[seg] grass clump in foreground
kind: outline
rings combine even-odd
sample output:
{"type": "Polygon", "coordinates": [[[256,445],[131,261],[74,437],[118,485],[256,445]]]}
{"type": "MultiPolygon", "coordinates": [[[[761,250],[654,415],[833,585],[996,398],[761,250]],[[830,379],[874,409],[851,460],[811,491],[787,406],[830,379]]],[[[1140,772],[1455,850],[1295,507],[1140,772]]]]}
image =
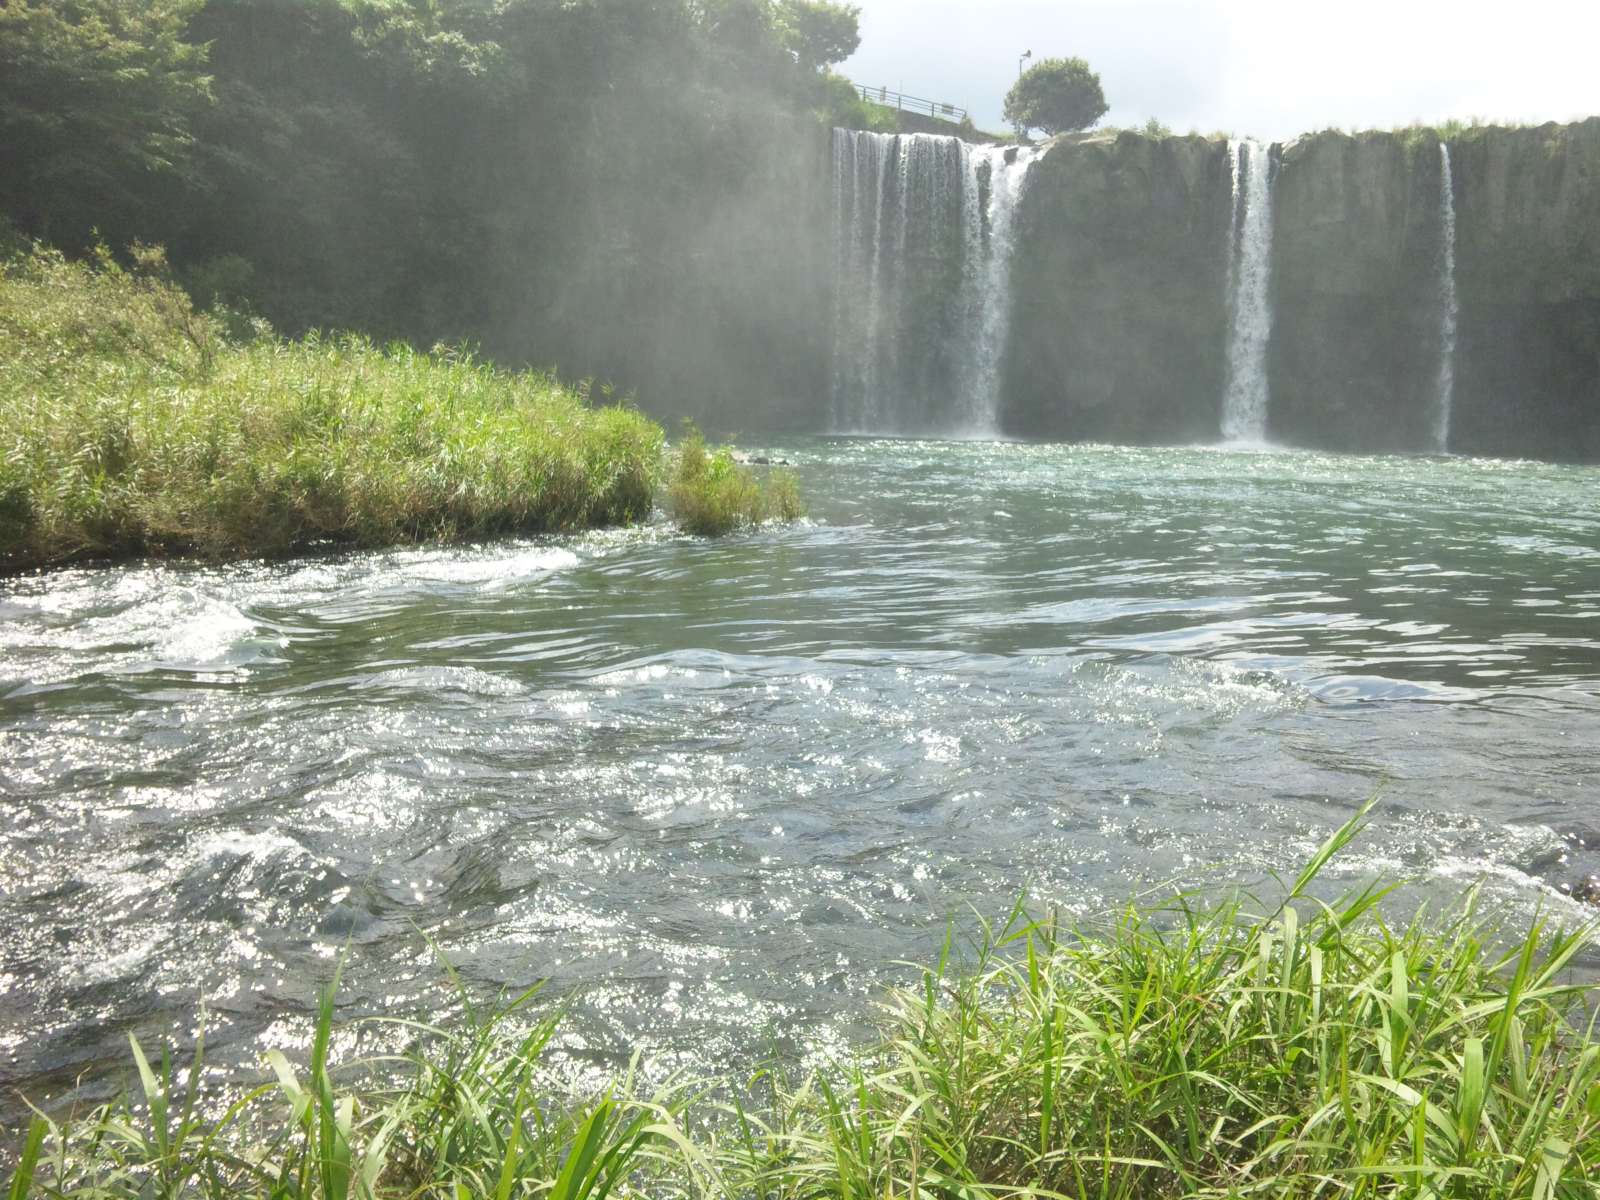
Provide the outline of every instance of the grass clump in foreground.
{"type": "Polygon", "coordinates": [[[744,1085],[723,1081],[640,1096],[629,1076],[595,1099],[556,1101],[539,1064],[555,1019],[513,1033],[518,1006],[481,1020],[469,1008],[457,1033],[429,1029],[392,1086],[343,1079],[329,1064],[332,991],[324,997],[307,1077],[269,1054],[277,1082],[245,1097],[221,1120],[198,1120],[168,1072],[138,1061],[146,1103],[107,1109],[72,1125],[35,1120],[10,1196],[547,1197],[551,1200],[684,1196],[773,1200],[1059,1196],[1078,1198],[1283,1197],[1579,1198],[1600,1195],[1600,1046],[1584,1018],[1586,990],[1565,980],[1568,964],[1591,933],[1553,934],[1539,922],[1505,951],[1477,915],[1472,897],[1442,923],[1390,929],[1376,907],[1389,890],[1372,887],[1329,907],[1307,896],[1317,872],[1356,832],[1354,820],[1319,851],[1280,908],[1256,914],[1235,901],[1203,909],[1182,898],[1154,908],[1130,907],[1109,928],[1069,931],[1014,915],[981,946],[975,971],[956,974],[947,957],[888,1005],[885,1041],[864,1064],[793,1081],[775,1066],[744,1085]]]}
{"type": "MultiPolygon", "coordinates": [[[[94,262],[73,262],[42,248],[13,249],[0,268],[0,571],[99,557],[192,553],[215,558],[280,555],[317,544],[375,546],[437,539],[458,540],[636,522],[651,514],[664,465],[661,427],[627,407],[590,407],[585,389],[569,389],[544,373],[502,371],[457,352],[420,353],[402,345],[380,347],[354,334],[285,341],[236,318],[200,312],[167,276],[160,251],[135,247],[131,269],[102,252],[94,262]]],[[[742,468],[707,493],[753,486],[742,468]]]]}
{"type": "Polygon", "coordinates": [[[764,480],[757,480],[750,469],[737,461],[730,447],[709,448],[701,434],[691,426],[679,446],[668,489],[669,506],[677,523],[689,533],[716,536],[770,520],[793,521],[804,515],[797,482],[793,472],[782,468],[772,470],[764,480]]]}

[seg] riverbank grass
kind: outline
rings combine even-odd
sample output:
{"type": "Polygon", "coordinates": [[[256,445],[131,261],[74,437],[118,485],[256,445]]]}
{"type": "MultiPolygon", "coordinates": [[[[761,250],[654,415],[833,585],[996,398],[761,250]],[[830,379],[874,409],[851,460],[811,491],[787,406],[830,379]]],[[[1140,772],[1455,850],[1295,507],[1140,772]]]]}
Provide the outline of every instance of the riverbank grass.
{"type": "Polygon", "coordinates": [[[1389,890],[1373,887],[1328,907],[1307,895],[1327,849],[1281,908],[1262,914],[1237,901],[1203,909],[1183,897],[1153,910],[1130,906],[1110,928],[1083,932],[1014,918],[985,943],[976,972],[954,976],[941,966],[890,1006],[887,1041],[872,1064],[835,1080],[813,1079],[774,1102],[781,1120],[725,1147],[721,1160],[742,1165],[739,1194],[797,1196],[1037,1195],[1154,1200],[1161,1197],[1591,1197],[1600,1193],[1600,1050],[1568,966],[1594,932],[1555,933],[1539,922],[1509,945],[1480,917],[1473,895],[1444,919],[1391,930],[1375,907],[1389,890]]]}
{"type": "MultiPolygon", "coordinates": [[[[0,268],[0,549],[0,571],[97,558],[189,554],[218,558],[281,555],[319,545],[358,547],[560,531],[641,521],[651,513],[666,467],[662,429],[632,408],[590,405],[587,393],[539,372],[505,372],[456,350],[425,353],[348,334],[287,341],[240,318],[200,312],[166,275],[160,251],[136,247],[130,267],[103,253],[96,262],[73,262],[44,249],[13,252],[0,268]]],[[[722,452],[702,454],[708,468],[691,480],[680,469],[671,494],[694,532],[724,532],[747,517],[798,508],[791,490],[772,494],[722,452]]]]}
{"type": "Polygon", "coordinates": [[[145,1098],[71,1122],[35,1121],[10,1196],[549,1197],[553,1200],[686,1196],[763,1200],[1069,1197],[1075,1200],[1161,1200],[1174,1197],[1319,1197],[1555,1200],[1600,1195],[1600,1048],[1569,966],[1593,932],[1555,933],[1541,921],[1509,941],[1482,919],[1473,894],[1442,918],[1391,929],[1378,910],[1392,888],[1370,886],[1330,906],[1311,897],[1312,882],[1358,828],[1352,820],[1321,849],[1280,904],[1263,910],[1239,899],[1206,906],[1192,896],[1127,909],[1107,924],[1077,930],[1023,917],[1021,906],[985,936],[964,968],[951,950],[885,1006],[883,1042],[861,1062],[801,1077],[777,1063],[748,1080],[713,1080],[641,1095],[632,1071],[596,1096],[562,1096],[544,1065],[556,1018],[527,1019],[525,998],[486,1018],[465,1001],[456,1031],[419,1026],[413,1054],[343,1073],[330,1066],[332,991],[324,995],[307,1073],[269,1054],[274,1079],[218,1119],[199,1119],[170,1072],[137,1060],[145,1098]]]}

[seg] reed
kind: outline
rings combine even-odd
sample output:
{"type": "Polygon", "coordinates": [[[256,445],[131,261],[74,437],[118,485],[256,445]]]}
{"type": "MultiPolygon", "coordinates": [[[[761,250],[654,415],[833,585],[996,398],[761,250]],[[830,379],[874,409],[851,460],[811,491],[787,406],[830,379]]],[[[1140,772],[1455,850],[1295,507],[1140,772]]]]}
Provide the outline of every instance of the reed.
{"type": "Polygon", "coordinates": [[[546,373],[502,371],[459,350],[423,353],[403,345],[380,346],[353,334],[289,341],[195,310],[186,295],[163,276],[159,252],[140,249],[130,270],[108,256],[80,264],[39,249],[12,257],[0,273],[0,568],[16,569],[88,558],[190,553],[215,558],[281,555],[319,544],[366,546],[565,530],[638,521],[650,514],[662,470],[664,438],[659,427],[631,408],[590,406],[586,389],[568,388],[546,373]]]}
{"type": "Polygon", "coordinates": [[[747,1133],[722,1148],[736,1195],[783,1197],[1032,1195],[1135,1200],[1162,1197],[1589,1197],[1600,1194],[1600,1048],[1585,1017],[1585,988],[1566,979],[1567,967],[1594,931],[1556,933],[1540,920],[1508,946],[1469,894],[1448,918],[1391,929],[1376,906],[1393,889],[1373,886],[1330,906],[1307,894],[1319,870],[1355,833],[1354,821],[1325,846],[1280,906],[1265,913],[1239,900],[1201,908],[1186,896],[1152,909],[1130,906],[1109,928],[1067,931],[1016,913],[984,941],[975,972],[952,974],[944,962],[890,1004],[887,1039],[873,1062],[837,1078],[811,1078],[775,1099],[776,1127],[741,1113],[747,1133]]]}
{"type": "Polygon", "coordinates": [[[136,1039],[129,1038],[142,1094],[68,1121],[34,1118],[8,1187],[9,1198],[259,1197],[263,1200],[348,1200],[365,1197],[436,1197],[442,1200],[539,1196],[554,1200],[603,1200],[612,1195],[637,1196],[636,1182],[659,1161],[681,1171],[677,1129],[687,1095],[672,1088],[641,1095],[631,1071],[595,1097],[559,1099],[544,1059],[558,1016],[525,1017],[538,988],[488,1012],[479,1011],[461,991],[458,1018],[451,1029],[401,1022],[414,1047],[403,1055],[336,1065],[332,1058],[335,981],[321,994],[308,1063],[300,1071],[277,1050],[266,1053],[272,1080],[240,1096],[221,1115],[205,1116],[197,1102],[204,1057],[203,1038],[186,1072],[175,1072],[168,1056],[153,1066],[136,1039]]]}
{"type": "Polygon", "coordinates": [[[788,522],[798,519],[804,512],[794,474],[785,468],[773,468],[764,479],[757,479],[750,469],[736,460],[730,447],[709,448],[701,434],[690,426],[679,446],[668,488],[668,502],[676,522],[689,533],[717,536],[771,520],[788,522]]]}

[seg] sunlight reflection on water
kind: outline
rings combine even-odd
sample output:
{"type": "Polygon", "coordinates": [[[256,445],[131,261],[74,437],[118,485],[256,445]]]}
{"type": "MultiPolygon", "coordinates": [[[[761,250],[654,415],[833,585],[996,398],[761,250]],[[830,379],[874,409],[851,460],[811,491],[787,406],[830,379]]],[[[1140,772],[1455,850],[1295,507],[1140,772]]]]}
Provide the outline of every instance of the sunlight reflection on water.
{"type": "Polygon", "coordinates": [[[924,443],[861,439],[786,445],[814,511],[801,525],[706,543],[654,526],[553,541],[335,556],[283,564],[77,569],[0,584],[0,1087],[49,1096],[121,1065],[129,1027],[152,1040],[192,1037],[197,1002],[209,1003],[218,1064],[235,1069],[303,1035],[316,986],[345,954],[345,1011],[419,1015],[446,1003],[429,937],[476,987],[518,989],[545,978],[574,1005],[568,1044],[601,1061],[638,1043],[667,1064],[746,1061],[778,1044],[834,1053],[858,1032],[874,990],[938,944],[948,918],[999,914],[1025,884],[1038,904],[1081,916],[1161,881],[1255,880],[1294,863],[1376,789],[1384,796],[1377,827],[1332,882],[1380,869],[1432,878],[1445,891],[1478,877],[1504,902],[1566,904],[1551,885],[1600,867],[1593,747],[1600,739],[1600,472],[1530,464],[1118,448],[924,443]]]}

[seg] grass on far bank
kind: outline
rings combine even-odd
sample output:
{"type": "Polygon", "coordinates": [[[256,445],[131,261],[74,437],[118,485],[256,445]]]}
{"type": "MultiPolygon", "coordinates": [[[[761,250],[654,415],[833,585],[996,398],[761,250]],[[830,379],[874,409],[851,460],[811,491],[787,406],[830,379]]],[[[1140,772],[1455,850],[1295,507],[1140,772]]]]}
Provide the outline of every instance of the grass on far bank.
{"type": "Polygon", "coordinates": [[[1594,931],[1555,934],[1541,922],[1504,945],[1467,896],[1456,912],[1393,930],[1376,907],[1391,889],[1372,886],[1329,906],[1308,895],[1319,870],[1356,835],[1359,816],[1336,833],[1300,874],[1283,905],[1259,911],[1237,901],[1206,905],[1183,895],[1153,907],[1130,906],[1110,924],[1074,930],[1012,914],[959,970],[949,954],[885,1006],[883,1043],[862,1062],[800,1078],[776,1064],[750,1080],[708,1080],[642,1095],[631,1073],[597,1096],[553,1093],[538,1066],[555,1025],[467,1014],[455,1031],[428,1030],[389,1086],[370,1070],[346,1076],[329,1065],[332,995],[325,996],[306,1074],[269,1054],[275,1078],[218,1120],[196,1118],[180,1081],[138,1062],[146,1099],[62,1123],[35,1120],[10,1196],[90,1196],[539,1198],[577,1200],[648,1196],[762,1200],[977,1200],[994,1197],[1155,1200],[1173,1197],[1403,1197],[1555,1200],[1600,1195],[1600,1049],[1567,966],[1594,931]]]}
{"type": "MultiPolygon", "coordinates": [[[[135,247],[130,268],[103,252],[95,262],[72,262],[51,251],[28,246],[0,262],[0,572],[93,558],[193,554],[215,558],[281,555],[320,544],[367,546],[556,531],[635,522],[650,515],[665,467],[663,430],[630,407],[589,405],[586,388],[569,388],[545,373],[503,371],[455,351],[424,353],[347,334],[287,341],[236,316],[200,312],[168,277],[159,250],[135,247]]],[[[730,484],[718,476],[705,504],[715,511],[730,484]]]]}

